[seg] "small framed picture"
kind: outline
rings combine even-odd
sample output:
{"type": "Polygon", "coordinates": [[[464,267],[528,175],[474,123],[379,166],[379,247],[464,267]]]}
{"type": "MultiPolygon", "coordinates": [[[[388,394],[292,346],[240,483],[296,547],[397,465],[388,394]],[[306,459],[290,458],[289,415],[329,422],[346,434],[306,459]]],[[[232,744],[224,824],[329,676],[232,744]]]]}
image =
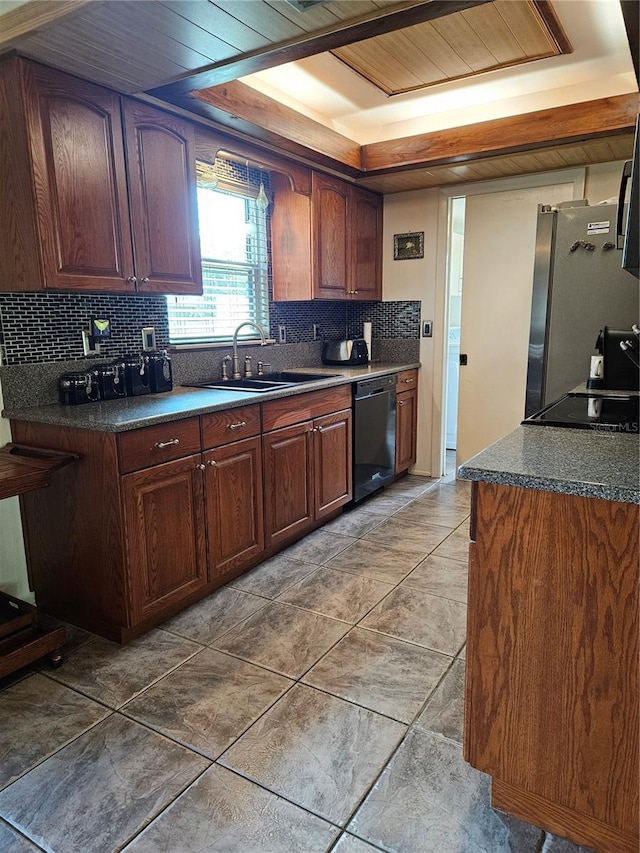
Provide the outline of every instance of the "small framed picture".
{"type": "Polygon", "coordinates": [[[394,234],[394,260],[417,259],[424,257],[424,232],[412,232],[414,233],[394,234]]]}

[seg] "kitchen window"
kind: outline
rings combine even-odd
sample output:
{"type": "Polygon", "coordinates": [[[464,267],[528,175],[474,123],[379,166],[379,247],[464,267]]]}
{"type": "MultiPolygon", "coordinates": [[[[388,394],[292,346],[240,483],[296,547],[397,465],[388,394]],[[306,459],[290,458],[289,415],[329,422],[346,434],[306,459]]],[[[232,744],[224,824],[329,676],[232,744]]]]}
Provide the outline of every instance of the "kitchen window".
{"type": "MultiPolygon", "coordinates": [[[[197,162],[198,204],[203,281],[203,296],[167,296],[170,342],[174,344],[202,344],[229,341],[236,327],[243,321],[252,320],[269,332],[269,280],[268,199],[264,185],[268,182],[268,173],[231,160],[217,158],[214,165],[197,162]]],[[[245,338],[255,337],[254,333],[247,327],[245,338]]]]}

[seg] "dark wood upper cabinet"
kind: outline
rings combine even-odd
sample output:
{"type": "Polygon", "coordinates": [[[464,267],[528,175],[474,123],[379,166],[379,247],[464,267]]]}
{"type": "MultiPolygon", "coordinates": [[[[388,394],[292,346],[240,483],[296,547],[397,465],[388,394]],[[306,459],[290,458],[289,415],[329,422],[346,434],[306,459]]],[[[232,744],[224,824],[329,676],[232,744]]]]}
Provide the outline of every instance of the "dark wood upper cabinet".
{"type": "Polygon", "coordinates": [[[0,145],[0,249],[4,261],[0,270],[0,291],[51,290],[113,292],[145,290],[172,293],[201,293],[201,274],[197,224],[194,135],[190,123],[120,97],[116,92],[14,57],[0,63],[0,110],[3,116],[0,145]]]}
{"type": "Polygon", "coordinates": [[[195,131],[191,123],[137,102],[125,100],[123,104],[133,242],[138,291],[193,294],[202,291],[202,281],[198,226],[195,165],[195,131]]]}
{"type": "Polygon", "coordinates": [[[313,260],[314,297],[321,299],[340,299],[351,295],[351,277],[349,225],[350,186],[343,181],[313,172],[312,181],[312,230],[315,248],[313,260]]]}
{"type": "Polygon", "coordinates": [[[272,217],[273,276],[274,300],[336,299],[341,300],[380,300],[382,296],[382,196],[328,175],[311,172],[311,196],[294,191],[287,177],[275,174],[272,179],[274,202],[272,217]]]}
{"type": "Polygon", "coordinates": [[[350,298],[361,300],[381,300],[382,264],[383,202],[382,197],[365,189],[353,186],[352,191],[352,282],[353,290],[350,298]]]}

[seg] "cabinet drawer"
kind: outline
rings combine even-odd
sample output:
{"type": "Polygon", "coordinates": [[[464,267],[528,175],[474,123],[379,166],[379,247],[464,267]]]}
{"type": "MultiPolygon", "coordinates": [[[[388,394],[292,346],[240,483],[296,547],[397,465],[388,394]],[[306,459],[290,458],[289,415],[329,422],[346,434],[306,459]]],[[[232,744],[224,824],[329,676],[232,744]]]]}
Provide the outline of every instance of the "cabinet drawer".
{"type": "Polygon", "coordinates": [[[260,433],[260,405],[255,405],[216,412],[201,416],[202,444],[204,449],[218,446],[242,439],[255,436],[260,433]]]}
{"type": "Polygon", "coordinates": [[[119,434],[118,441],[119,466],[122,473],[127,473],[200,452],[200,426],[198,416],[187,419],[143,428],[119,434]]]}
{"type": "Polygon", "coordinates": [[[417,387],[418,373],[418,369],[412,369],[399,372],[396,379],[396,389],[398,393],[417,387]]]}
{"type": "Polygon", "coordinates": [[[352,397],[350,384],[321,391],[310,392],[262,404],[262,427],[264,432],[309,420],[346,408],[350,408],[352,397]]]}

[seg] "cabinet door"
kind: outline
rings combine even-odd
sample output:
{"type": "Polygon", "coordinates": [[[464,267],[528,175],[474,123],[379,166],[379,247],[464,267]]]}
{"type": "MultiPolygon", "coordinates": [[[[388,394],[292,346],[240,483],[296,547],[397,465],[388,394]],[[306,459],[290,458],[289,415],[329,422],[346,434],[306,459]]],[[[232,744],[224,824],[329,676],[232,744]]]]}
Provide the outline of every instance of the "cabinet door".
{"type": "Polygon", "coordinates": [[[128,569],[133,624],[160,614],[171,605],[177,603],[206,584],[205,521],[202,472],[197,468],[201,458],[199,454],[123,476],[124,527],[127,539],[128,569]]]}
{"type": "Polygon", "coordinates": [[[352,187],[351,245],[353,254],[352,286],[351,298],[357,300],[380,300],[382,296],[382,217],[383,201],[381,196],[357,187],[352,187]]]}
{"type": "Polygon", "coordinates": [[[351,270],[350,254],[351,250],[348,241],[349,202],[350,186],[343,181],[313,172],[312,178],[313,237],[315,241],[314,254],[314,298],[345,299],[351,288],[350,282],[351,270]]]}
{"type": "Polygon", "coordinates": [[[198,225],[195,165],[195,130],[189,122],[143,104],[124,100],[124,117],[132,226],[138,290],[181,294],[202,293],[202,280],[198,225]]]}
{"type": "Polygon", "coordinates": [[[312,422],[305,422],[263,434],[264,499],[265,507],[265,546],[269,547],[284,541],[303,531],[313,522],[313,489],[311,448],[312,422]]]}
{"type": "Polygon", "coordinates": [[[120,291],[134,289],[133,266],[119,96],[111,91],[30,63],[24,67],[27,94],[26,99],[37,217],[41,246],[44,287],[54,289],[120,291]]]}
{"type": "Polygon", "coordinates": [[[206,484],[205,495],[206,502],[209,580],[250,564],[264,549],[264,540],[262,490],[262,458],[260,437],[255,437],[226,445],[207,452],[204,456],[206,468],[205,480],[206,484]]]}
{"type": "Polygon", "coordinates": [[[417,425],[417,389],[414,389],[398,394],[396,400],[396,456],[395,469],[397,473],[408,470],[416,461],[417,425]]]}
{"type": "Polygon", "coordinates": [[[473,514],[476,540],[470,550],[467,673],[465,692],[465,758],[473,766],[493,776],[492,802],[528,821],[602,851],[638,851],[638,804],[640,755],[638,725],[639,592],[638,587],[639,513],[633,504],[478,482],[473,514]]]}
{"type": "Polygon", "coordinates": [[[313,432],[314,440],[314,468],[315,518],[320,519],[347,503],[352,498],[352,424],[351,409],[315,419],[313,432]]]}

